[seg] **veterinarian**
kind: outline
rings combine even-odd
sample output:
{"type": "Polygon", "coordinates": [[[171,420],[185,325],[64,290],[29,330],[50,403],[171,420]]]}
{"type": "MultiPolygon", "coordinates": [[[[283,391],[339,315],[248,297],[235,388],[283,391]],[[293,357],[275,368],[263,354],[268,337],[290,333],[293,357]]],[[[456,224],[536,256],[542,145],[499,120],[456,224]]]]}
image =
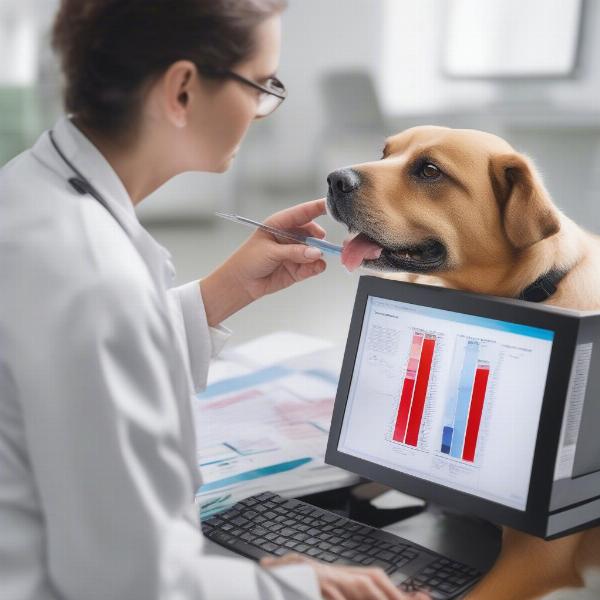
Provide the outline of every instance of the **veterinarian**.
{"type": "MultiPolygon", "coordinates": [[[[227,261],[201,281],[173,288],[174,270],[168,254],[137,221],[133,207],[169,179],[186,171],[225,172],[252,120],[270,115],[286,97],[285,87],[275,76],[279,58],[281,0],[62,0],[52,36],[65,76],[65,117],[0,172],[0,490],[0,596],[3,600],[98,599],[142,600],[330,598],[405,599],[381,571],[283,559],[261,567],[250,561],[206,556],[193,499],[199,480],[189,398],[205,386],[208,365],[229,334],[219,323],[250,302],[322,272],[326,268],[318,250],[298,244],[285,244],[257,231],[227,261]]],[[[270,216],[267,223],[321,237],[326,233],[312,220],[324,212],[324,202],[317,199],[270,216]]]]}

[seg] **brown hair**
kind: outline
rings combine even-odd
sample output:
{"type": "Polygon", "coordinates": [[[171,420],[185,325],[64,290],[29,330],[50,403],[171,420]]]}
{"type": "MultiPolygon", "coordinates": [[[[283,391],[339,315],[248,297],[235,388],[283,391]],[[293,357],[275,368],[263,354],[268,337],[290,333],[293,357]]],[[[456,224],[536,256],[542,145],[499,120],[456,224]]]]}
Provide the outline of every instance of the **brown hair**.
{"type": "Polygon", "coordinates": [[[110,134],[118,134],[130,129],[140,102],[143,85],[166,70],[174,62],[184,59],[194,62],[200,71],[225,70],[250,57],[254,49],[253,33],[256,25],[286,8],[286,0],[62,0],[54,25],[52,43],[60,58],[65,79],[64,102],[66,111],[75,114],[87,127],[110,134]]]}

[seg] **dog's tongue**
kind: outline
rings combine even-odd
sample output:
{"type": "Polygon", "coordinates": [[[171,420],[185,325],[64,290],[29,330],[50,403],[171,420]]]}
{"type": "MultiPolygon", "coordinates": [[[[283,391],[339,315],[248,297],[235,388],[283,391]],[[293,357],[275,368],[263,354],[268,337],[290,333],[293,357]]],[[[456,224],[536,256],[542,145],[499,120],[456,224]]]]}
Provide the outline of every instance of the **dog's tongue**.
{"type": "Polygon", "coordinates": [[[353,271],[359,267],[364,260],[373,260],[379,258],[383,248],[362,233],[351,239],[345,241],[343,247],[341,261],[348,271],[353,271]]]}

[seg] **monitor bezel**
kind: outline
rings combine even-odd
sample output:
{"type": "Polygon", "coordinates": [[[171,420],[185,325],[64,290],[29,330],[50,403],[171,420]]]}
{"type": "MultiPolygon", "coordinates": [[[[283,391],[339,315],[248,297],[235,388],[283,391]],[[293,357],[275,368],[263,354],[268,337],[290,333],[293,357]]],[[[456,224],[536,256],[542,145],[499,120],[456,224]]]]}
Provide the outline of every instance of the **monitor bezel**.
{"type": "Polygon", "coordinates": [[[416,284],[370,276],[362,276],[359,281],[336,396],[326,453],[325,462],[348,470],[406,493],[470,514],[545,538],[557,449],[572,361],[563,358],[572,357],[576,346],[579,318],[578,313],[546,305],[506,298],[476,294],[434,286],[416,284]],[[554,332],[554,336],[540,417],[526,507],[524,511],[403,473],[342,452],[338,448],[341,430],[361,335],[364,315],[369,296],[414,304],[543,328],[554,332]]]}

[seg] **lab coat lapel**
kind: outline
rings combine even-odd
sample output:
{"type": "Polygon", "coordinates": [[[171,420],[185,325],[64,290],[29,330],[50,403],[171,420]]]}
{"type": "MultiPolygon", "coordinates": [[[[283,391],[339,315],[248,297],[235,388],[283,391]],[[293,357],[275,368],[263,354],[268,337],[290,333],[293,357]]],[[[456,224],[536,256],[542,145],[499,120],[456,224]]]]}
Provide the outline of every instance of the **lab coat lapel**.
{"type": "MultiPolygon", "coordinates": [[[[169,252],[154,240],[138,221],[132,202],[123,184],[111,166],[97,149],[76,127],[67,117],[61,117],[53,129],[55,139],[66,158],[73,163],[76,167],[102,196],[104,206],[123,229],[140,254],[159,292],[164,300],[164,291],[173,285],[174,271],[169,252]]],[[[47,166],[65,178],[65,185],[73,173],[67,164],[58,156],[47,135],[42,135],[32,150],[34,155],[47,166]]]]}

